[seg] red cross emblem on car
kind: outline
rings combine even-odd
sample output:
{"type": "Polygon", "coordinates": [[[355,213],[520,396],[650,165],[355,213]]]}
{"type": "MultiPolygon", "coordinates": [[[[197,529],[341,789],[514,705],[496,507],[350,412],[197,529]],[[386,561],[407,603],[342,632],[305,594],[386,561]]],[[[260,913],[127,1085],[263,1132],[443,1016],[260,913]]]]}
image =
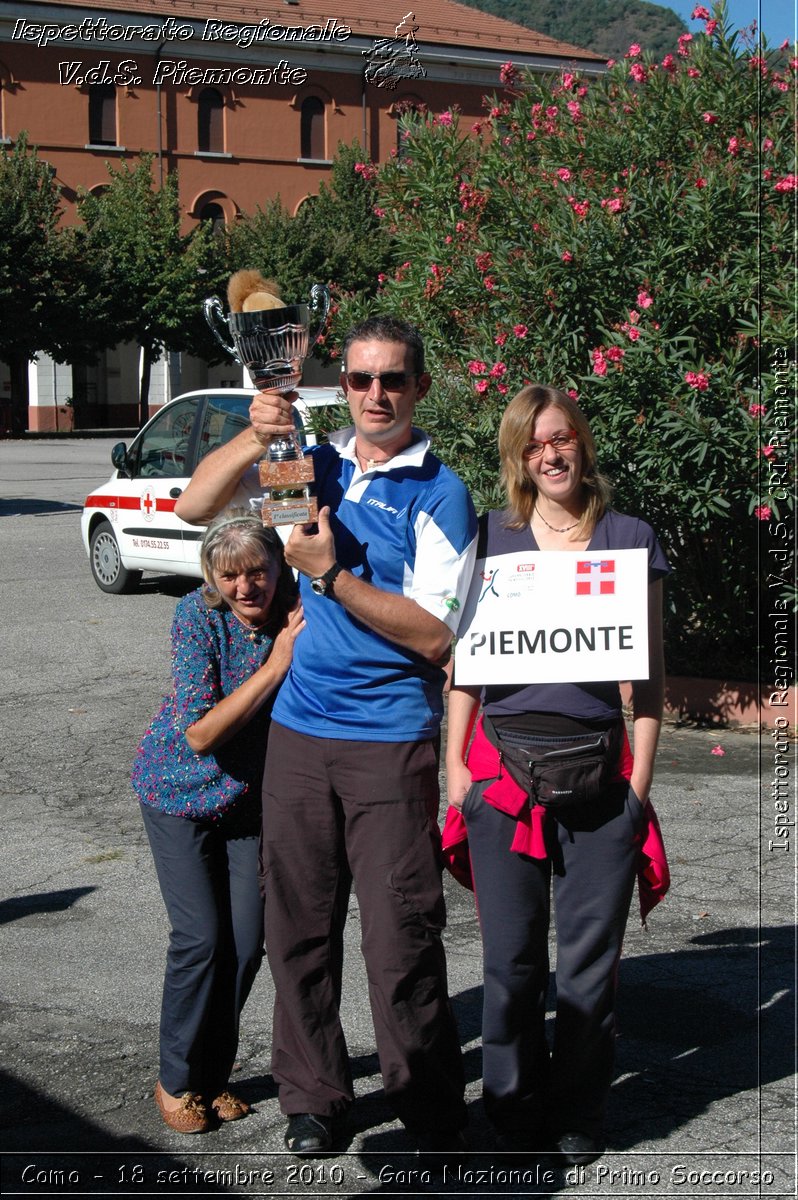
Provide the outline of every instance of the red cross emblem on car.
{"type": "Polygon", "coordinates": [[[148,488],[141,496],[140,501],[140,507],[145,520],[150,521],[154,519],[156,508],[156,499],[152,490],[148,488]]]}

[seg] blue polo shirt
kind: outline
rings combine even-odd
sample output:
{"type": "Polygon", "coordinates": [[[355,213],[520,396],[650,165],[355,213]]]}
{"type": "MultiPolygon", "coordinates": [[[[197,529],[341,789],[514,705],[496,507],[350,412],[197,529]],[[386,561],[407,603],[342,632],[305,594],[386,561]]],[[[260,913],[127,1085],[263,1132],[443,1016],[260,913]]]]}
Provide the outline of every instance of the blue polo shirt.
{"type": "MultiPolygon", "coordinates": [[[[330,506],[337,561],[354,575],[384,591],[406,596],[443,621],[455,634],[469,586],[476,548],[476,517],[468,492],[461,480],[429,451],[429,438],[414,428],[414,442],[384,465],[362,472],[355,455],[355,430],[352,426],[333,435],[329,443],[312,449],[319,506],[330,506]]],[[[274,705],[273,720],[302,733],[326,738],[389,742],[425,739],[437,735],[441,721],[444,672],[413,652],[387,640],[357,620],[332,598],[316,596],[305,577],[300,578],[301,595],[307,626],[295,642],[293,664],[274,705]]]]}

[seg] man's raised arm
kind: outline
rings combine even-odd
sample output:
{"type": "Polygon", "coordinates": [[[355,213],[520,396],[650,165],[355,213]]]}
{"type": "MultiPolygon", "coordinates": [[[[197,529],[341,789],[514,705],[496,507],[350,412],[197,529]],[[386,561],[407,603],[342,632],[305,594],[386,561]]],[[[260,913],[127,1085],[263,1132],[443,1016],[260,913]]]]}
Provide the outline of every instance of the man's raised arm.
{"type": "Polygon", "coordinates": [[[291,397],[264,391],[256,396],[250,409],[251,425],[231,440],[210,453],[200,461],[186,489],[177,500],[174,511],[179,518],[190,524],[206,525],[212,517],[230,503],[245,471],[261,458],[272,436],[294,430],[291,397]]]}

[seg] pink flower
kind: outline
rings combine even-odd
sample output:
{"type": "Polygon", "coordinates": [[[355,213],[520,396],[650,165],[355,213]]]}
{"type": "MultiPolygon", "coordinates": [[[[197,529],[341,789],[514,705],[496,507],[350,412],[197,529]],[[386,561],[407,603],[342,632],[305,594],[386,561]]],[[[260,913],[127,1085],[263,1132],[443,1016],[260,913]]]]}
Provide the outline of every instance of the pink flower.
{"type": "Polygon", "coordinates": [[[605,353],[607,361],[619,363],[624,359],[625,352],[621,347],[613,346],[607,349],[605,353]]]}
{"type": "Polygon", "coordinates": [[[758,456],[769,460],[775,453],[775,447],[771,445],[764,445],[758,452],[758,456]]]}
{"type": "Polygon", "coordinates": [[[507,369],[505,363],[501,362],[498,362],[494,364],[489,373],[492,378],[499,378],[505,374],[507,369]]]}
{"type": "Polygon", "coordinates": [[[709,382],[711,377],[709,373],[688,371],[684,374],[685,382],[691,387],[699,391],[706,391],[709,386],[709,382]]]}
{"type": "Polygon", "coordinates": [[[740,152],[741,144],[738,138],[735,136],[729,139],[727,146],[728,153],[735,157],[740,152]]]}
{"type": "Polygon", "coordinates": [[[371,180],[375,178],[377,174],[377,170],[375,166],[369,163],[358,162],[354,164],[354,172],[362,176],[363,180],[371,180]]]}
{"type": "Polygon", "coordinates": [[[774,190],[782,193],[792,191],[798,190],[798,178],[794,174],[790,174],[778,180],[774,186],[774,190]]]}
{"type": "Polygon", "coordinates": [[[481,252],[475,256],[475,263],[479,272],[483,274],[491,268],[492,264],[492,255],[488,252],[481,252]]]}
{"type": "Polygon", "coordinates": [[[572,90],[575,80],[575,76],[569,72],[565,72],[562,77],[562,86],[564,90],[572,90]]]}
{"type": "Polygon", "coordinates": [[[589,207],[589,201],[578,202],[574,196],[568,196],[567,200],[570,205],[578,217],[583,217],[587,214],[589,207]]]}
{"type": "Polygon", "coordinates": [[[696,20],[706,20],[710,19],[710,12],[706,7],[698,5],[693,11],[691,15],[691,19],[696,20]]]}
{"type": "Polygon", "coordinates": [[[499,383],[496,385],[497,389],[502,395],[506,395],[508,391],[508,386],[504,384],[499,383]]]}
{"type": "Polygon", "coordinates": [[[519,72],[512,62],[505,62],[500,69],[500,81],[504,86],[508,86],[514,83],[519,78],[519,72]]]}
{"type": "Polygon", "coordinates": [[[561,168],[557,170],[557,176],[561,181],[566,182],[570,181],[572,173],[569,168],[561,168]]]}
{"type": "Polygon", "coordinates": [[[640,331],[635,326],[628,324],[623,324],[622,329],[627,335],[630,341],[634,342],[640,339],[640,331]]]}
{"type": "Polygon", "coordinates": [[[768,152],[773,149],[774,143],[772,139],[768,137],[764,137],[762,144],[762,148],[763,152],[768,152]]]}
{"type": "Polygon", "coordinates": [[[667,54],[662,61],[661,66],[664,70],[673,74],[676,70],[676,64],[672,54],[667,54]]]}
{"type": "Polygon", "coordinates": [[[754,514],[757,519],[761,521],[767,521],[771,519],[772,515],[772,511],[770,507],[766,505],[759,505],[754,510],[754,514]]]}
{"type": "Polygon", "coordinates": [[[701,78],[701,71],[694,67],[689,67],[687,71],[687,75],[691,78],[701,78]]]}
{"type": "Polygon", "coordinates": [[[709,38],[713,35],[718,26],[719,22],[715,19],[711,19],[706,22],[705,29],[705,33],[709,38]]]}
{"type": "Polygon", "coordinates": [[[453,118],[451,111],[447,111],[439,113],[435,119],[436,123],[442,126],[452,126],[453,118]]]}
{"type": "Polygon", "coordinates": [[[478,394],[484,394],[488,389],[490,385],[488,380],[484,379],[476,382],[475,385],[475,389],[478,394]]]}
{"type": "Polygon", "coordinates": [[[561,258],[562,261],[567,263],[572,261],[573,257],[570,251],[567,250],[562,253],[561,258]]]}
{"type": "Polygon", "coordinates": [[[494,339],[494,343],[499,346],[504,346],[507,340],[508,336],[507,332],[501,332],[496,335],[494,339]]]}
{"type": "Polygon", "coordinates": [[[471,132],[477,135],[481,134],[483,126],[481,122],[478,121],[471,125],[471,132]]]}
{"type": "Polygon", "coordinates": [[[379,218],[382,218],[386,216],[386,210],[378,206],[373,206],[373,214],[379,218]]]}
{"type": "Polygon", "coordinates": [[[492,291],[496,289],[496,283],[494,279],[489,276],[484,276],[484,285],[487,290],[492,291]]]}
{"type": "Polygon", "coordinates": [[[640,315],[636,310],[630,310],[629,315],[629,321],[632,325],[636,325],[639,323],[640,315]]]}
{"type": "Polygon", "coordinates": [[[616,65],[616,60],[612,59],[608,59],[606,62],[606,66],[609,71],[616,65]]]}
{"type": "Polygon", "coordinates": [[[487,364],[480,360],[472,360],[467,363],[467,370],[473,375],[477,375],[484,374],[487,370],[487,364]]]}
{"type": "Polygon", "coordinates": [[[644,83],[647,79],[647,73],[643,65],[639,63],[633,63],[629,73],[632,79],[633,79],[638,83],[644,83]]]}
{"type": "Polygon", "coordinates": [[[623,206],[623,200],[616,198],[612,199],[602,199],[601,203],[601,207],[606,208],[608,212],[615,214],[622,210],[623,206]]]}
{"type": "Polygon", "coordinates": [[[572,398],[573,400],[578,401],[579,397],[578,392],[573,388],[568,389],[566,394],[572,398]]]}
{"type": "Polygon", "coordinates": [[[716,745],[716,746],[712,748],[711,753],[714,756],[725,756],[725,752],[720,745],[716,745]]]}
{"type": "Polygon", "coordinates": [[[637,43],[632,43],[626,53],[625,58],[633,58],[638,57],[641,53],[641,46],[637,43]]]}
{"type": "Polygon", "coordinates": [[[647,309],[653,305],[653,299],[646,290],[642,289],[638,291],[637,299],[637,303],[642,309],[647,309]]]}
{"type": "Polygon", "coordinates": [[[567,102],[567,108],[574,121],[581,119],[581,106],[577,100],[567,102]]]}
{"type": "Polygon", "coordinates": [[[765,406],[758,403],[752,403],[747,410],[752,417],[761,417],[765,415],[765,406]]]}
{"type": "Polygon", "coordinates": [[[602,348],[595,348],[591,353],[593,368],[593,372],[599,376],[605,376],[607,371],[607,363],[602,348]]]}
{"type": "Polygon", "coordinates": [[[527,336],[528,330],[527,326],[524,324],[516,324],[513,328],[514,335],[518,338],[524,338],[527,336]]]}
{"type": "Polygon", "coordinates": [[[689,56],[689,43],[694,39],[691,33],[684,33],[678,39],[678,52],[680,56],[685,57],[689,56]]]}
{"type": "Polygon", "coordinates": [[[709,124],[713,124],[717,123],[718,119],[717,115],[708,111],[703,113],[702,118],[705,123],[709,124]]]}
{"type": "Polygon", "coordinates": [[[694,186],[699,189],[701,189],[707,186],[707,180],[702,177],[698,177],[695,181],[694,186]]]}

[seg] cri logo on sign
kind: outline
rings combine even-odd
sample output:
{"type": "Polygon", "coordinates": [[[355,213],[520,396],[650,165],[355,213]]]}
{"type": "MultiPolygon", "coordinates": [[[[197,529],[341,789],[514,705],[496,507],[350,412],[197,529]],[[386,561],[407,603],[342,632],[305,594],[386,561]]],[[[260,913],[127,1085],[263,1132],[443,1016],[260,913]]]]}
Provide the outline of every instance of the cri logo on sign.
{"type": "Polygon", "coordinates": [[[141,496],[140,501],[140,509],[145,520],[150,521],[154,519],[156,511],[156,500],[152,490],[148,488],[141,496]]]}

